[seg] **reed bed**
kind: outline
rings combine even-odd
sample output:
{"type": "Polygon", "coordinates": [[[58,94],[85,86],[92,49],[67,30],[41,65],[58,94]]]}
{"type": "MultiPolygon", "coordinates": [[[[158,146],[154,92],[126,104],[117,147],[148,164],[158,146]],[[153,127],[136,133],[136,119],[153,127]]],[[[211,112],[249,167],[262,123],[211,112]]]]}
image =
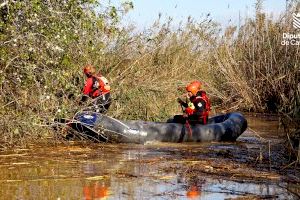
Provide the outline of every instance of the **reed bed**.
{"type": "Polygon", "coordinates": [[[122,5],[118,8],[110,6],[106,7],[93,1],[88,1],[82,4],[74,1],[68,4],[50,3],[23,1],[21,2],[9,2],[1,7],[0,48],[1,53],[0,68],[1,95],[0,100],[1,128],[3,135],[1,142],[2,146],[20,145],[50,137],[52,133],[50,129],[45,129],[48,122],[58,117],[70,118],[76,112],[86,106],[79,103],[84,80],[81,67],[89,62],[94,65],[110,80],[112,87],[113,103],[108,114],[121,119],[134,119],[162,121],[182,111],[175,99],[182,94],[186,84],[192,80],[198,79],[203,82],[203,89],[207,91],[213,106],[212,114],[222,111],[238,110],[256,112],[269,112],[282,113],[293,120],[299,118],[300,91],[299,78],[299,46],[281,46],[282,34],[286,32],[293,32],[291,12],[299,11],[299,3],[291,1],[286,12],[276,19],[264,13],[261,9],[261,1],[257,1],[256,18],[247,18],[240,27],[230,26],[223,30],[208,15],[198,22],[190,18],[175,27],[172,19],[155,21],[151,27],[137,33],[133,26],[123,27],[119,24],[120,18],[133,6],[130,4],[122,5]],[[99,14],[93,10],[96,6],[101,8],[99,14]]]}

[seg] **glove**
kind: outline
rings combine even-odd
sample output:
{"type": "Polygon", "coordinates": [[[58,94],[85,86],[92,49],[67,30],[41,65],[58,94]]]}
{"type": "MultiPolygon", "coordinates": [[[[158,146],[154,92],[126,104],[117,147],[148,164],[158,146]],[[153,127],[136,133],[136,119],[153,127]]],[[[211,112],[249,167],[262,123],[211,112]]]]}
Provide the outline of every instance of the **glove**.
{"type": "Polygon", "coordinates": [[[89,97],[85,95],[83,95],[80,101],[80,105],[81,104],[86,101],[87,101],[89,97]]]}
{"type": "Polygon", "coordinates": [[[183,104],[185,102],[181,100],[183,99],[177,98],[177,102],[180,104],[183,104]]]}
{"type": "Polygon", "coordinates": [[[189,107],[185,109],[186,114],[191,115],[192,115],[194,111],[195,110],[189,107]]]}

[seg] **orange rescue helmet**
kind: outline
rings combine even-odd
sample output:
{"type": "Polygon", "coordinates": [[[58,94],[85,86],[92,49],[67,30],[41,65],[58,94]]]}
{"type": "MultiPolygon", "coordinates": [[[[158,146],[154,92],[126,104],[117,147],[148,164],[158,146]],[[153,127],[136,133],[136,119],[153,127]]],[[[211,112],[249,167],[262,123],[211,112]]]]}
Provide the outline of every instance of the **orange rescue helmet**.
{"type": "Polygon", "coordinates": [[[200,81],[196,80],[194,81],[193,81],[189,84],[192,84],[196,86],[196,88],[197,86],[199,90],[201,90],[202,84],[200,81]]]}
{"type": "Polygon", "coordinates": [[[197,94],[200,90],[201,83],[199,86],[199,83],[201,82],[193,82],[191,83],[186,86],[186,90],[187,92],[191,92],[195,97],[197,94]]]}
{"type": "Polygon", "coordinates": [[[94,74],[95,72],[96,71],[94,66],[90,65],[86,65],[83,70],[84,73],[87,74],[94,74]]]}

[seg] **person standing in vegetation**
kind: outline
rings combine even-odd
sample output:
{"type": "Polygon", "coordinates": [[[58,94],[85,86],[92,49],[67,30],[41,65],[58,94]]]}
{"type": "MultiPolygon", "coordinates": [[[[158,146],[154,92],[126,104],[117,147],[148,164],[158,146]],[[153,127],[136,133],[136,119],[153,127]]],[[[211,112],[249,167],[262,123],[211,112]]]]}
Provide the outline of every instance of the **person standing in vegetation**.
{"type": "Polygon", "coordinates": [[[186,86],[187,95],[188,99],[189,97],[190,103],[184,102],[182,99],[178,98],[178,102],[181,106],[185,114],[181,115],[175,115],[173,121],[175,123],[184,123],[188,120],[189,123],[194,124],[207,124],[209,112],[210,110],[210,102],[207,96],[205,91],[201,90],[201,82],[197,81],[192,82],[186,86]]]}
{"type": "Polygon", "coordinates": [[[90,65],[86,65],[83,69],[83,71],[87,78],[83,90],[83,96],[81,100],[83,102],[87,100],[88,98],[92,98],[93,106],[94,107],[96,112],[104,113],[107,111],[111,104],[110,86],[108,80],[103,76],[100,73],[96,74],[96,71],[94,66],[90,65]]]}

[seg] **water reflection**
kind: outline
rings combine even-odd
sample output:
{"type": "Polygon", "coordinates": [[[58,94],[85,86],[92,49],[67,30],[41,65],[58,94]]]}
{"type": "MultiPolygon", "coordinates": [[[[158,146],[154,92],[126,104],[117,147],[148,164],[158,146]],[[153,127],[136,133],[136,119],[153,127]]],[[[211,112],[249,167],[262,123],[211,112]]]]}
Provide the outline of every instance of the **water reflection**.
{"type": "MultiPolygon", "coordinates": [[[[287,184],[269,181],[261,183],[225,180],[220,177],[214,177],[204,173],[195,173],[191,175],[189,171],[194,170],[199,162],[193,155],[200,153],[195,152],[199,147],[199,143],[192,146],[183,144],[165,147],[165,143],[157,146],[132,146],[128,145],[108,146],[105,149],[94,147],[89,151],[77,149],[76,152],[65,149],[60,157],[54,147],[51,151],[45,151],[45,149],[35,149],[34,152],[28,152],[27,156],[22,156],[18,157],[18,165],[15,159],[2,159],[0,166],[1,170],[0,179],[0,195],[2,199],[83,199],[87,200],[92,199],[205,199],[221,199],[252,195],[265,198],[269,197],[273,197],[285,199],[292,199],[296,197],[287,191],[287,184]],[[183,153],[173,153],[178,151],[183,153]]],[[[204,147],[210,151],[215,144],[205,144],[204,147]]],[[[208,158],[207,164],[211,158],[208,158]]],[[[225,149],[228,149],[225,144],[225,149]]]]}
{"type": "Polygon", "coordinates": [[[83,190],[84,200],[101,199],[105,199],[109,194],[109,186],[107,186],[105,182],[99,182],[97,181],[93,183],[87,183],[83,188],[83,190]]]}
{"type": "Polygon", "coordinates": [[[186,196],[190,199],[198,199],[200,197],[201,193],[197,186],[191,186],[187,191],[187,192],[186,196]]]}

